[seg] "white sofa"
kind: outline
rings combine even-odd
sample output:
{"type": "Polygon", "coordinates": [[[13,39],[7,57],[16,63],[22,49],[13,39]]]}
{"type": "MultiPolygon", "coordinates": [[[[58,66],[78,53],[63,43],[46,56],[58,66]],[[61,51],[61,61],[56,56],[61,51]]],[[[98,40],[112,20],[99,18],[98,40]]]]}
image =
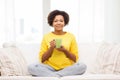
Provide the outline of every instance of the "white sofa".
{"type": "MultiPolygon", "coordinates": [[[[60,78],[56,77],[34,77],[28,74],[27,69],[27,65],[31,64],[32,63],[38,62],[38,55],[40,48],[40,44],[36,43],[7,43],[3,44],[3,48],[0,48],[0,53],[1,57],[3,58],[0,58],[1,61],[0,61],[3,65],[2,61],[5,58],[3,57],[2,56],[3,55],[2,53],[10,54],[11,56],[8,57],[13,57],[10,59],[14,59],[13,62],[14,63],[18,63],[20,62],[21,63],[16,65],[19,66],[20,64],[20,68],[18,66],[16,70],[18,69],[25,68],[23,69],[26,74],[23,74],[22,71],[18,71],[17,75],[13,73],[10,74],[13,74],[12,76],[9,76],[9,74],[7,74],[11,72],[0,73],[3,75],[0,78],[0,80],[120,80],[120,71],[119,67],[120,61],[119,62],[120,50],[120,44],[106,43],[101,42],[103,43],[80,43],[79,46],[79,62],[82,62],[86,64],[87,65],[87,69],[86,73],[82,75],[70,76],[65,76],[60,78]],[[24,61],[20,61],[22,59],[17,59],[22,57],[19,56],[21,56],[20,53],[25,60],[24,61]],[[16,56],[14,56],[11,54],[16,53],[19,55],[16,56]],[[114,56],[115,54],[115,58],[114,56]],[[22,64],[22,68],[21,66],[22,64]]],[[[1,71],[0,69],[1,72],[7,70],[7,71],[10,69],[4,69],[4,65],[3,68],[1,67],[2,65],[0,67],[1,71]]]]}

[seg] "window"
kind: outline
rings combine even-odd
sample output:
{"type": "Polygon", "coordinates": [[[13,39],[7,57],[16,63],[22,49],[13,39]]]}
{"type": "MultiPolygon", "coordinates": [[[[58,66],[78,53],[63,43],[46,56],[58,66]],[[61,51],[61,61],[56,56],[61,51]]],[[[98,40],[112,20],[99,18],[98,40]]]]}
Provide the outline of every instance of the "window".
{"type": "Polygon", "coordinates": [[[42,19],[43,21],[42,12],[42,0],[15,0],[14,5],[15,11],[14,9],[15,13],[15,26],[16,36],[15,34],[16,38],[16,41],[20,42],[24,41],[22,42],[40,42],[40,41],[42,37],[43,31],[42,33],[43,29],[43,24],[42,19]]]}

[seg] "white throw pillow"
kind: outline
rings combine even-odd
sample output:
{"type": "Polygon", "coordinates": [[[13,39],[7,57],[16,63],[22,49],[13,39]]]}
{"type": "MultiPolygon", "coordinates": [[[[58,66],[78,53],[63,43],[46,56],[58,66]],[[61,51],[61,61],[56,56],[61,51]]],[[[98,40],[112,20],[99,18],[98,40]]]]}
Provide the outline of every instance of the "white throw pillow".
{"type": "Polygon", "coordinates": [[[1,71],[1,76],[20,76],[29,75],[27,69],[27,65],[25,60],[20,51],[17,47],[13,46],[4,46],[6,45],[2,46],[5,48],[0,48],[0,63],[1,67],[0,65],[1,69],[0,68],[1,71]]]}
{"type": "Polygon", "coordinates": [[[95,68],[96,68],[94,72],[95,73],[100,73],[104,74],[102,73],[107,74],[120,74],[120,44],[110,43],[103,43],[99,48],[97,55],[96,61],[95,65],[96,63],[95,68]]]}

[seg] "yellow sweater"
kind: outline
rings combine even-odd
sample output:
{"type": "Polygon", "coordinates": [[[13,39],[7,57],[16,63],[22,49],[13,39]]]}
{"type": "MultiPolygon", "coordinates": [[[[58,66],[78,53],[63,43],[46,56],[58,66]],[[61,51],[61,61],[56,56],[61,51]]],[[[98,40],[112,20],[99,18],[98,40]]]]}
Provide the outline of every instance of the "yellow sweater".
{"type": "MultiPolygon", "coordinates": [[[[66,34],[62,35],[56,35],[51,32],[52,33],[49,33],[45,35],[44,36],[42,41],[39,55],[40,60],[41,62],[42,55],[47,51],[50,46],[50,41],[52,41],[54,39],[62,39],[62,46],[66,47],[64,48],[66,49],[75,55],[77,60],[78,60],[78,47],[76,41],[76,40],[73,34],[67,32],[66,34]]],[[[54,68],[55,70],[59,70],[64,68],[73,64],[74,62],[67,57],[66,56],[64,53],[55,49],[54,48],[52,55],[49,59],[44,62],[44,64],[47,64],[54,68]]]]}

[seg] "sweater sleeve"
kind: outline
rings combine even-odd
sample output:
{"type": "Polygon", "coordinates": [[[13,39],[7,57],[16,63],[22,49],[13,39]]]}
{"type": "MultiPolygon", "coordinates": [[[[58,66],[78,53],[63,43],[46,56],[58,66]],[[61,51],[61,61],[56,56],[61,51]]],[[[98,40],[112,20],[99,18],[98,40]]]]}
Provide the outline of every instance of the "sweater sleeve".
{"type": "Polygon", "coordinates": [[[39,55],[39,60],[41,63],[42,56],[48,49],[48,48],[45,36],[44,36],[41,43],[39,55]]]}
{"type": "Polygon", "coordinates": [[[78,47],[75,37],[73,35],[71,44],[70,48],[70,52],[74,54],[76,56],[76,60],[78,60],[78,47]]]}

